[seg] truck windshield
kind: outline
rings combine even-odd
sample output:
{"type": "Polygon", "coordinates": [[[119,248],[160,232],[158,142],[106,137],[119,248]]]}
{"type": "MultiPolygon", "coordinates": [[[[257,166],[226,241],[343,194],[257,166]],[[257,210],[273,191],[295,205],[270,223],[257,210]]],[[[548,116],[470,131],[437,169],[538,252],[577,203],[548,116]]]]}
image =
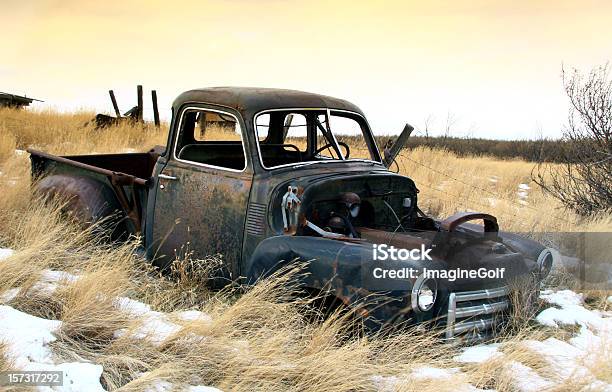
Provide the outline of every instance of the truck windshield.
{"type": "Polygon", "coordinates": [[[323,109],[295,109],[266,111],[257,115],[255,120],[259,151],[263,166],[268,169],[299,164],[305,162],[356,161],[362,160],[380,162],[380,156],[364,119],[356,113],[323,109]]]}

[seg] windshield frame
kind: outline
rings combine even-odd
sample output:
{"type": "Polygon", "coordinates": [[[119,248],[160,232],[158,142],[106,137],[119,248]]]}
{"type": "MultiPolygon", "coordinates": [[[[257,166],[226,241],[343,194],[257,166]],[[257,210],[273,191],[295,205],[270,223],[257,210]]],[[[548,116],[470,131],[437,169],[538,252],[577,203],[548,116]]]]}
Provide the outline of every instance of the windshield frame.
{"type": "Polygon", "coordinates": [[[377,145],[369,124],[365,116],[357,112],[347,110],[337,109],[326,107],[311,107],[309,108],[281,108],[265,109],[254,114],[253,119],[253,127],[255,143],[256,143],[259,162],[262,168],[267,171],[297,166],[316,164],[341,163],[352,162],[362,162],[383,165],[379,149],[377,145]],[[325,113],[327,120],[327,125],[331,130],[331,134],[333,139],[336,144],[335,148],[339,148],[335,135],[333,131],[333,126],[330,122],[330,118],[333,112],[344,113],[359,117],[363,122],[364,127],[360,124],[362,135],[370,153],[375,155],[379,160],[356,158],[346,158],[340,153],[340,159],[331,159],[297,162],[278,165],[269,167],[264,164],[260,146],[260,143],[257,126],[257,118],[261,115],[271,112],[278,111],[320,111],[325,113]]]}

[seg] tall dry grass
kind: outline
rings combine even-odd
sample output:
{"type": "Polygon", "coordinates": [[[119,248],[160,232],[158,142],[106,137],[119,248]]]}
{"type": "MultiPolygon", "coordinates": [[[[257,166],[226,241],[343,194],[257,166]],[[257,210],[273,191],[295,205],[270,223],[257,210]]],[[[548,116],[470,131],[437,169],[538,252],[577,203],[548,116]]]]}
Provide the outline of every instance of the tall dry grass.
{"type": "MultiPolygon", "coordinates": [[[[239,288],[213,293],[202,286],[203,275],[184,265],[191,260],[177,260],[178,280],[157,276],[145,261],[133,255],[137,242],[111,246],[62,218],[60,203],[46,203],[30,193],[28,156],[13,153],[14,149],[35,146],[57,153],[121,152],[127,149],[145,150],[166,140],[164,131],[120,127],[97,131],[83,125],[91,114],[64,115],[55,113],[2,110],[0,114],[0,135],[13,135],[0,140],[0,151],[6,151],[0,166],[0,246],[16,249],[15,254],[0,264],[0,292],[13,288],[21,288],[9,305],[35,315],[61,320],[62,326],[53,347],[55,354],[62,360],[87,360],[103,365],[102,383],[110,390],[142,391],[159,380],[166,380],[180,386],[187,384],[214,385],[226,390],[303,391],[371,391],[380,387],[381,379],[399,377],[403,383],[392,386],[391,390],[454,390],[465,381],[478,387],[507,391],[515,390],[510,360],[526,364],[546,376],[550,370],[537,354],[524,349],[518,342],[526,338],[541,339],[555,333],[537,329],[524,317],[511,332],[502,336],[504,359],[494,359],[478,365],[457,364],[452,358],[459,352],[457,347],[440,344],[434,331],[413,330],[388,335],[362,336],[351,333],[351,314],[337,313],[326,319],[312,318],[310,305],[297,295],[290,276],[301,272],[297,269],[272,277],[249,289],[239,288]],[[151,304],[153,309],[165,312],[183,329],[159,345],[135,337],[129,333],[141,327],[144,320],[127,316],[112,302],[118,296],[125,296],[151,304]],[[54,292],[46,292],[36,285],[47,270],[65,271],[81,278],[58,282],[54,292]],[[459,368],[463,371],[441,380],[417,378],[411,372],[421,366],[459,368]],[[210,314],[211,320],[182,320],[172,316],[181,310],[200,310],[210,314]],[[119,336],[117,330],[129,331],[119,336]]],[[[499,162],[485,158],[460,158],[438,151],[419,149],[400,159],[404,174],[410,175],[421,189],[420,199],[423,207],[440,216],[462,209],[475,208],[489,196],[474,190],[472,185],[483,186],[491,176],[499,177],[491,191],[511,200],[516,196],[518,184],[528,182],[530,167],[524,162],[499,162]],[[412,161],[419,161],[461,180],[449,182],[412,161]]],[[[569,226],[545,215],[559,212],[554,204],[532,186],[528,203],[539,212],[514,203],[491,205],[492,211],[502,220],[502,228],[563,229],[569,226]]],[[[609,367],[602,363],[592,370],[601,379],[607,379],[609,367]]],[[[593,225],[568,216],[573,228],[593,225]]],[[[0,370],[11,366],[3,355],[0,341],[0,370]]],[[[560,383],[559,390],[572,390],[573,385],[560,383]]]]}
{"type": "Polygon", "coordinates": [[[487,157],[460,158],[449,152],[419,148],[409,151],[404,151],[398,160],[400,171],[413,179],[420,190],[420,200],[421,208],[437,216],[448,216],[456,211],[465,210],[491,212],[497,217],[502,230],[521,232],[552,231],[571,231],[588,223],[582,222],[572,213],[564,210],[563,206],[548,196],[531,181],[531,174],[534,164],[520,160],[502,161],[487,157]]]}
{"type": "Polygon", "coordinates": [[[162,378],[177,385],[187,383],[215,385],[227,390],[308,391],[374,390],[372,377],[408,370],[420,365],[445,363],[451,356],[443,354],[451,348],[441,345],[434,349],[434,333],[420,333],[365,338],[349,334],[346,315],[337,314],[323,321],[313,322],[305,316],[307,302],[295,296],[296,288],[291,282],[298,269],[271,278],[248,290],[210,293],[206,302],[174,301],[167,296],[177,284],[188,285],[185,280],[200,278],[187,274],[179,284],[147,272],[143,261],[132,254],[134,243],[118,246],[108,246],[61,219],[59,206],[46,204],[31,197],[28,203],[15,202],[13,206],[22,205],[25,209],[7,217],[7,226],[13,227],[3,237],[7,244],[14,245],[18,252],[0,264],[0,292],[16,287],[22,288],[8,305],[37,316],[61,320],[62,325],[52,346],[56,355],[63,361],[88,360],[104,366],[103,383],[108,389],[141,390],[162,378]],[[129,318],[114,305],[115,297],[128,296],[159,304],[168,312],[190,309],[204,310],[213,317],[211,321],[178,321],[184,329],[159,346],[133,337],[128,333],[117,337],[116,330],[133,331],[140,327],[142,320],[129,318]],[[47,269],[67,271],[80,277],[77,281],[63,281],[52,294],[36,287],[36,282],[47,269]],[[40,225],[39,216],[47,216],[46,235],[40,225]]]}
{"type": "MultiPolygon", "coordinates": [[[[557,200],[551,197],[532,181],[532,172],[537,164],[520,159],[501,160],[491,156],[462,156],[447,150],[417,147],[404,149],[398,157],[391,169],[409,177],[414,180],[419,191],[419,205],[422,210],[438,218],[444,218],[460,211],[478,211],[491,213],[497,217],[502,230],[529,234],[545,232],[603,231],[612,231],[612,218],[608,213],[589,219],[584,219],[569,211],[557,200]]],[[[349,144],[352,158],[370,156],[364,143],[352,137],[338,137],[349,144]]],[[[304,139],[292,141],[297,146],[303,148],[305,144],[304,139]]]]}
{"type": "Polygon", "coordinates": [[[13,143],[19,149],[31,148],[42,149],[52,153],[61,154],[99,153],[122,152],[126,149],[135,149],[143,151],[156,145],[165,145],[167,137],[167,123],[158,129],[149,124],[141,126],[124,123],[119,126],[96,130],[93,123],[94,113],[86,112],[70,113],[66,114],[53,111],[41,111],[19,110],[7,108],[0,108],[0,160],[13,143]]]}

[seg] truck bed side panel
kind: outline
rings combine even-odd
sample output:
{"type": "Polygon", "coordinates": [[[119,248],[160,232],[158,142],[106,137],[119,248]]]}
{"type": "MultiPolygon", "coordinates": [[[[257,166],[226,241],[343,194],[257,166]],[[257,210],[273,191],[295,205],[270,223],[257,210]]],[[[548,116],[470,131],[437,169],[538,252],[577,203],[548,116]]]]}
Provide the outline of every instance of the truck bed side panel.
{"type": "Polygon", "coordinates": [[[32,172],[34,178],[39,179],[54,175],[59,175],[98,181],[100,185],[100,192],[106,192],[110,189],[115,195],[124,213],[129,218],[132,234],[140,233],[144,224],[150,180],[112,169],[125,168],[134,173],[144,174],[153,158],[146,154],[117,154],[62,157],[31,150],[32,172]]]}

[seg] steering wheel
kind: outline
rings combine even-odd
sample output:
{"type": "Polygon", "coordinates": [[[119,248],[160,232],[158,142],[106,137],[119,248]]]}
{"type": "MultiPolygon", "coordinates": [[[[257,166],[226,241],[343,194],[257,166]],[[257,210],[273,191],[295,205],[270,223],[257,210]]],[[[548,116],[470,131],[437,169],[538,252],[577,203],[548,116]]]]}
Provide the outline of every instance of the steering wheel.
{"type": "MultiPolygon", "coordinates": [[[[348,159],[350,155],[350,150],[349,146],[345,142],[339,141],[338,140],[338,145],[344,147],[346,151],[345,155],[344,153],[344,159],[348,159]]],[[[320,153],[324,150],[334,146],[330,143],[328,143],[323,146],[319,148],[315,151],[313,155],[316,155],[320,153]]]]}

